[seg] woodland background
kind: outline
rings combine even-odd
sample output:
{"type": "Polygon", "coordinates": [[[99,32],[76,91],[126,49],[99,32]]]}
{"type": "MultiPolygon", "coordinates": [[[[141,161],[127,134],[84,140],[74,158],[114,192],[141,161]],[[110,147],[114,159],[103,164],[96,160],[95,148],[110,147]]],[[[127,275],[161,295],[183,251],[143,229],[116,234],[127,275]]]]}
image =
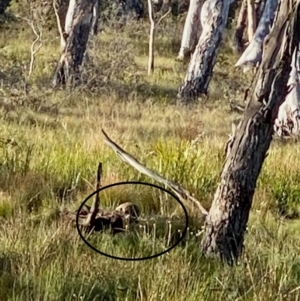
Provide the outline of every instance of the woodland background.
{"type": "MultiPolygon", "coordinates": [[[[233,268],[223,266],[219,261],[205,260],[199,256],[199,239],[190,232],[185,243],[177,247],[168,254],[152,260],[137,262],[116,261],[100,255],[90,249],[79,239],[76,229],[66,226],[59,213],[66,207],[76,210],[86,196],[92,192],[97,164],[103,162],[103,185],[124,181],[150,181],[121,162],[103,142],[102,127],[127,150],[153,169],[180,183],[195,195],[205,206],[209,206],[217,186],[224,161],[224,149],[232,123],[242,115],[230,110],[229,100],[243,103],[244,94],[251,82],[252,75],[235,69],[234,65],[238,58],[231,46],[235,15],[233,8],[209,88],[209,95],[188,107],[176,105],[177,90],[185,75],[188,63],[175,61],[179,48],[186,13],[176,13],[168,15],[157,28],[155,42],[155,69],[153,75],[147,76],[149,20],[145,17],[139,20],[118,18],[112,6],[105,2],[101,4],[100,31],[88,41],[88,59],[84,64],[84,84],[72,90],[52,89],[51,80],[59,55],[59,37],[54,14],[40,9],[46,2],[12,1],[5,14],[0,16],[0,262],[0,300],[251,300],[300,300],[300,245],[299,241],[300,191],[300,150],[296,139],[274,139],[259,178],[245,242],[246,248],[241,264],[233,268]],[[35,47],[42,41],[30,70],[32,44],[36,37],[30,23],[41,36],[35,47]]],[[[105,203],[106,207],[115,206],[124,195],[117,191],[105,203]]],[[[139,198],[142,193],[132,189],[126,197],[139,198]]],[[[106,238],[103,248],[110,248],[110,237],[106,238]]],[[[119,245],[119,252],[126,256],[126,249],[119,245]]],[[[153,204],[153,210],[159,211],[157,204],[153,204]]],[[[195,222],[194,228],[202,227],[195,222]]]]}

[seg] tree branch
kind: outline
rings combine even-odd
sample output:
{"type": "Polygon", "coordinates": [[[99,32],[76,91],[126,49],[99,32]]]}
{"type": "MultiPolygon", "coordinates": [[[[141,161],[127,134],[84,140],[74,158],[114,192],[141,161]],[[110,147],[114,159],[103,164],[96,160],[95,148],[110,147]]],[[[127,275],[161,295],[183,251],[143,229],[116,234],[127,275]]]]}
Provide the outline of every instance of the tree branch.
{"type": "Polygon", "coordinates": [[[113,141],[112,141],[102,128],[102,132],[104,136],[104,140],[107,145],[111,147],[122,160],[130,165],[138,171],[161,183],[172,189],[175,194],[184,202],[189,201],[193,203],[193,205],[197,207],[203,215],[207,215],[208,213],[206,209],[201,205],[199,201],[195,198],[186,190],[171,180],[165,178],[154,171],[148,168],[137,161],[134,157],[129,154],[113,141]]]}

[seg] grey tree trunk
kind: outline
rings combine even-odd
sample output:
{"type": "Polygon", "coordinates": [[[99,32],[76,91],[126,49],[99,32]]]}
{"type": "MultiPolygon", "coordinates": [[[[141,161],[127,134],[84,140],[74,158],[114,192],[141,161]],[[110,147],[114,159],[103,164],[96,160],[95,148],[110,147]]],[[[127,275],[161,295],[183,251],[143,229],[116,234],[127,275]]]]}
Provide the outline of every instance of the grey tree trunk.
{"type": "Polygon", "coordinates": [[[279,107],[290,89],[287,85],[291,68],[292,55],[300,40],[300,0],[285,0],[280,3],[279,13],[276,17],[275,25],[264,45],[264,55],[262,63],[256,76],[252,88],[251,98],[245,111],[244,116],[237,129],[229,148],[228,154],[218,187],[210,210],[207,216],[205,224],[205,231],[202,242],[202,251],[207,256],[218,255],[229,264],[233,264],[241,254],[243,249],[244,236],[257,180],[272,139],[274,121],[277,115],[279,107]]]}
{"type": "Polygon", "coordinates": [[[182,37],[180,50],[177,59],[178,60],[180,61],[189,56],[194,50],[202,29],[200,19],[200,14],[201,10],[204,0],[191,0],[190,3],[185,23],[182,37]]]}
{"type": "Polygon", "coordinates": [[[258,23],[261,18],[264,11],[265,6],[266,2],[266,0],[256,0],[256,15],[257,21],[258,23]]]}
{"type": "MultiPolygon", "coordinates": [[[[264,39],[268,35],[270,30],[272,26],[278,4],[281,1],[286,1],[284,0],[267,0],[263,14],[260,20],[256,31],[253,40],[249,44],[243,53],[238,61],[235,65],[235,67],[239,67],[244,65],[253,67],[258,65],[261,61],[262,57],[262,47],[264,39]]],[[[249,69],[245,68],[244,70],[246,71],[249,69]]]]}
{"type": "Polygon", "coordinates": [[[247,0],[242,0],[241,6],[238,17],[237,21],[237,25],[233,36],[233,46],[236,52],[240,54],[243,52],[244,48],[244,42],[243,37],[246,26],[247,16],[247,0]]]}
{"type": "MultiPolygon", "coordinates": [[[[248,16],[247,9],[248,5],[247,4],[247,0],[242,0],[241,5],[241,7],[238,16],[237,23],[233,36],[233,48],[236,53],[241,55],[245,49],[249,41],[247,42],[244,38],[244,32],[247,26],[247,14],[248,16]]],[[[256,23],[259,23],[259,21],[263,13],[265,5],[266,0],[256,0],[254,4],[255,11],[255,15],[256,23]]]]}
{"type": "Polygon", "coordinates": [[[206,0],[202,7],[201,14],[201,22],[203,30],[195,50],[191,58],[185,79],[178,93],[178,97],[185,102],[195,99],[202,94],[207,94],[208,87],[212,74],[213,67],[214,67],[217,55],[222,39],[223,32],[228,18],[229,6],[231,2],[230,0],[206,0]]]}
{"type": "Polygon", "coordinates": [[[93,16],[93,9],[97,0],[83,1],[85,0],[70,0],[66,16],[64,22],[63,13],[61,11],[61,16],[57,21],[63,20],[58,24],[61,34],[61,43],[62,51],[60,59],[57,66],[53,80],[53,86],[56,87],[63,85],[73,86],[77,84],[80,78],[80,67],[82,63],[86,49],[87,43],[91,29],[93,16]]]}

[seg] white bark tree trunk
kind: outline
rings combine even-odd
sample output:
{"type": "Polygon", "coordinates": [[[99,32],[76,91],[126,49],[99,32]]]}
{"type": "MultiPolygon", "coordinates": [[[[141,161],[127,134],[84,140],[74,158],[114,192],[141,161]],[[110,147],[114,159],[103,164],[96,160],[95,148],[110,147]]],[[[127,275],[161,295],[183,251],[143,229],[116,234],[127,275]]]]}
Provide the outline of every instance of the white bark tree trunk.
{"type": "Polygon", "coordinates": [[[251,42],[254,37],[255,32],[256,28],[256,17],[255,4],[255,0],[247,0],[247,6],[248,24],[248,41],[251,42]]]}
{"type": "Polygon", "coordinates": [[[201,27],[200,16],[201,10],[203,3],[206,0],[191,0],[190,3],[187,16],[185,22],[183,33],[182,37],[180,50],[177,59],[178,60],[180,61],[187,57],[194,51],[196,44],[201,32],[202,26],[201,27]]]}
{"type": "MultiPolygon", "coordinates": [[[[253,40],[249,44],[235,65],[235,67],[239,67],[245,65],[244,71],[247,71],[249,66],[256,66],[260,64],[262,57],[262,46],[265,38],[269,33],[272,26],[275,15],[278,5],[281,0],[267,0],[264,10],[263,14],[260,20],[256,31],[253,40]]],[[[287,1],[283,0],[281,1],[287,1]]]]}
{"type": "Polygon", "coordinates": [[[93,14],[93,9],[97,0],[91,0],[87,2],[83,0],[70,0],[67,12],[65,10],[57,13],[57,17],[58,25],[61,36],[61,41],[62,53],[55,72],[53,80],[53,86],[56,87],[67,84],[73,86],[80,77],[80,69],[86,49],[88,39],[91,29],[93,14]]]}
{"type": "Polygon", "coordinates": [[[96,2],[93,8],[93,12],[92,27],[92,33],[93,35],[97,35],[98,34],[99,26],[99,19],[100,15],[99,8],[99,0],[96,0],[96,2]]]}
{"type": "Polygon", "coordinates": [[[274,130],[277,135],[281,137],[283,136],[287,136],[291,135],[298,136],[300,135],[300,52],[295,52],[293,56],[292,67],[289,82],[290,87],[291,85],[291,90],[288,94],[285,100],[279,109],[277,118],[275,121],[274,130]]]}
{"type": "Polygon", "coordinates": [[[192,100],[203,94],[207,94],[208,86],[212,75],[212,71],[215,64],[217,55],[222,39],[223,32],[228,18],[229,6],[232,1],[230,0],[206,0],[202,7],[201,14],[201,23],[203,30],[195,50],[191,58],[186,76],[184,82],[179,90],[178,97],[185,102],[192,100]]]}

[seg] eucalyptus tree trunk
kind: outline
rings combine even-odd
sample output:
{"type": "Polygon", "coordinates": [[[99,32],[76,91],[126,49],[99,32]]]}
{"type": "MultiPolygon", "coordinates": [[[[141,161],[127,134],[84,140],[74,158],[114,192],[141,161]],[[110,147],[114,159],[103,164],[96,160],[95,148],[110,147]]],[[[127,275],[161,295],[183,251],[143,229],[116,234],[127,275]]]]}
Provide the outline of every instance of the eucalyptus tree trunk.
{"type": "Polygon", "coordinates": [[[215,64],[217,55],[222,39],[223,32],[228,18],[229,6],[232,1],[230,0],[206,0],[202,6],[201,15],[201,24],[203,29],[199,41],[191,58],[185,79],[178,93],[178,97],[185,102],[195,99],[202,94],[207,94],[208,86],[212,75],[212,71],[215,64]]]}
{"type": "Polygon", "coordinates": [[[235,29],[233,37],[233,46],[236,52],[240,54],[243,52],[244,48],[244,42],[243,37],[246,26],[247,20],[247,0],[242,0],[240,10],[238,16],[236,29],[235,29]]]}
{"type": "Polygon", "coordinates": [[[191,0],[190,3],[185,23],[182,37],[180,50],[178,55],[177,60],[184,60],[184,58],[188,57],[194,50],[201,31],[200,13],[204,0],[191,0]]]}
{"type": "MultiPolygon", "coordinates": [[[[255,30],[253,34],[255,35],[256,27],[260,20],[264,10],[266,0],[253,0],[254,4],[254,11],[251,13],[254,13],[253,20],[249,22],[249,19],[247,20],[247,16],[249,16],[248,7],[248,0],[242,0],[240,9],[237,20],[237,24],[233,35],[233,48],[235,52],[241,55],[245,49],[247,45],[252,39],[244,39],[244,34],[245,30],[247,27],[247,23],[248,21],[248,29],[251,22],[253,24],[254,18],[255,20],[255,30]]],[[[249,33],[249,28],[248,31],[249,33]]]]}
{"type": "Polygon", "coordinates": [[[261,18],[264,11],[265,6],[266,2],[266,0],[256,0],[256,15],[257,23],[259,23],[259,21],[261,18]]]}
{"type": "Polygon", "coordinates": [[[300,51],[295,51],[293,56],[292,69],[289,80],[289,85],[292,87],[282,105],[280,106],[277,118],[275,121],[274,129],[276,134],[281,137],[286,136],[300,136],[300,51]]]}
{"type": "Polygon", "coordinates": [[[247,5],[248,23],[248,41],[251,42],[254,36],[254,35],[256,28],[256,15],[255,4],[255,0],[247,0],[247,5]]]}
{"type": "Polygon", "coordinates": [[[78,82],[80,78],[80,69],[86,49],[86,47],[92,25],[93,15],[93,10],[97,0],[83,1],[85,0],[69,0],[68,7],[66,11],[67,4],[67,0],[62,0],[61,6],[56,9],[58,25],[61,37],[61,56],[55,71],[53,82],[53,86],[57,87],[61,85],[67,85],[72,86],[78,82]]]}
{"type": "Polygon", "coordinates": [[[262,50],[264,39],[268,35],[270,30],[272,26],[278,4],[281,1],[287,1],[285,0],[267,0],[264,10],[253,39],[249,44],[235,65],[235,67],[239,67],[244,65],[247,67],[243,70],[247,71],[248,70],[247,66],[256,66],[261,63],[262,55],[262,50]]]}
{"type": "Polygon", "coordinates": [[[206,218],[205,231],[202,242],[202,251],[207,256],[218,255],[229,264],[233,264],[241,254],[243,249],[244,236],[257,180],[272,139],[274,122],[281,104],[288,92],[289,88],[287,84],[291,70],[292,55],[300,42],[300,0],[283,0],[279,6],[279,12],[276,16],[275,25],[264,44],[263,59],[252,86],[251,97],[245,111],[244,116],[238,127],[228,147],[227,156],[220,183],[218,187],[210,210],[206,218]]]}

